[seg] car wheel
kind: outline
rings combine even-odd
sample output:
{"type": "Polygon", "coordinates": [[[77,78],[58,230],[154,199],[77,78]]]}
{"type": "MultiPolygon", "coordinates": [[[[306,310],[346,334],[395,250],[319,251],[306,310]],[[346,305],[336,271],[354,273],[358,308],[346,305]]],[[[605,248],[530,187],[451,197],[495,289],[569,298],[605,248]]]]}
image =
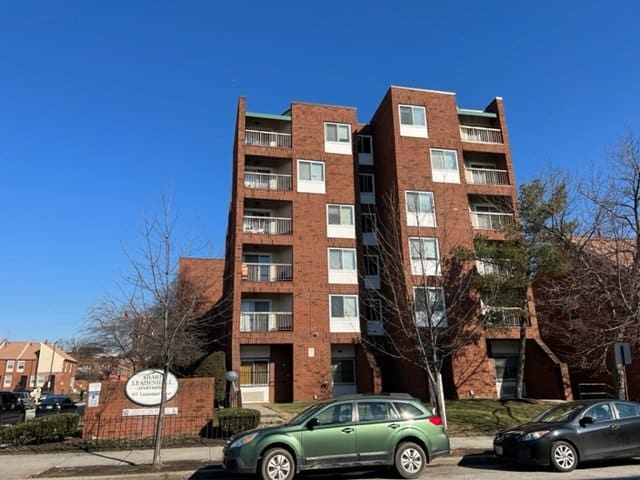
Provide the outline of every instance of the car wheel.
{"type": "Polygon", "coordinates": [[[426,467],[427,461],[426,455],[422,447],[415,443],[411,442],[404,442],[398,446],[395,456],[395,467],[399,475],[403,478],[411,479],[419,477],[426,467]]]}
{"type": "Polygon", "coordinates": [[[569,443],[563,441],[559,441],[552,444],[550,452],[550,458],[551,464],[555,470],[562,472],[568,472],[574,470],[578,463],[578,456],[575,448],[569,443]]]}
{"type": "Polygon", "coordinates": [[[264,455],[261,463],[261,467],[260,471],[262,480],[291,480],[295,474],[295,462],[290,452],[281,448],[274,448],[267,451],[264,455]]]}

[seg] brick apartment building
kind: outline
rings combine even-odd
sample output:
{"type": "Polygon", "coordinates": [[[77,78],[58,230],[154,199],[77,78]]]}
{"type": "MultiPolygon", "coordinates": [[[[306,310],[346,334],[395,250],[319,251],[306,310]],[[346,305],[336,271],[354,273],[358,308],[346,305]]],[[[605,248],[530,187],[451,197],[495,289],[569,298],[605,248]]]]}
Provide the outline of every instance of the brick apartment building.
{"type": "Polygon", "coordinates": [[[12,342],[5,340],[0,342],[0,375],[1,379],[0,389],[13,391],[22,390],[32,390],[38,386],[43,391],[52,391],[59,394],[69,394],[73,392],[77,367],[77,361],[61,349],[56,343],[42,342],[12,342]]]}
{"type": "MultiPolygon", "coordinates": [[[[374,301],[367,301],[367,289],[382,288],[376,234],[388,219],[381,208],[383,199],[393,198],[404,219],[399,226],[407,272],[411,272],[411,244],[417,242],[437,260],[454,246],[472,247],[474,235],[481,234],[496,240],[504,238],[498,226],[514,220],[516,189],[502,99],[496,98],[483,110],[459,109],[454,93],[391,86],[368,124],[358,124],[355,108],[293,102],[283,114],[248,112],[244,98],[239,98],[233,157],[233,174],[225,269],[225,296],[231,303],[229,366],[240,373],[243,402],[284,402],[317,399],[349,393],[379,391],[406,391],[425,398],[429,395],[426,378],[419,370],[369,351],[362,338],[383,335],[384,310],[374,301]]],[[[506,397],[513,392],[519,328],[506,311],[504,328],[485,331],[482,340],[458,353],[447,368],[447,397],[506,397]]],[[[527,359],[525,382],[529,397],[569,398],[567,370],[540,339],[534,314],[527,329],[527,359]]]]}

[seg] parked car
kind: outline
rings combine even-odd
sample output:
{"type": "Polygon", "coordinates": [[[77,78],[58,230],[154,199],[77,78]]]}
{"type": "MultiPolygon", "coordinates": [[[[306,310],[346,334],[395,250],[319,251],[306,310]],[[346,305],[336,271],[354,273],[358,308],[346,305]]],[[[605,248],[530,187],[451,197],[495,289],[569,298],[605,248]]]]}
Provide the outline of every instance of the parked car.
{"type": "Polygon", "coordinates": [[[233,472],[256,473],[264,480],[290,480],[299,472],[304,470],[370,466],[394,466],[400,476],[404,478],[416,478],[422,474],[427,465],[435,456],[449,454],[449,440],[443,429],[441,420],[418,399],[404,394],[360,395],[341,397],[315,404],[302,412],[283,426],[258,429],[240,433],[228,439],[223,451],[223,464],[226,471],[233,472]]]}
{"type": "Polygon", "coordinates": [[[36,406],[36,416],[49,415],[47,414],[70,413],[78,413],[78,406],[70,397],[59,395],[49,395],[36,406]]]}
{"type": "Polygon", "coordinates": [[[535,464],[549,466],[560,472],[567,472],[575,469],[578,464],[584,461],[632,457],[640,455],[640,403],[615,400],[587,400],[560,404],[548,409],[530,422],[513,427],[498,433],[494,440],[494,451],[497,456],[506,460],[524,464],[535,464]]]}
{"type": "Polygon", "coordinates": [[[14,392],[18,397],[23,406],[28,410],[35,408],[35,403],[29,391],[18,391],[14,392]]]}
{"type": "Polygon", "coordinates": [[[0,427],[2,426],[15,424],[24,421],[26,417],[24,404],[23,406],[19,398],[14,392],[4,391],[0,391],[0,427]]]}

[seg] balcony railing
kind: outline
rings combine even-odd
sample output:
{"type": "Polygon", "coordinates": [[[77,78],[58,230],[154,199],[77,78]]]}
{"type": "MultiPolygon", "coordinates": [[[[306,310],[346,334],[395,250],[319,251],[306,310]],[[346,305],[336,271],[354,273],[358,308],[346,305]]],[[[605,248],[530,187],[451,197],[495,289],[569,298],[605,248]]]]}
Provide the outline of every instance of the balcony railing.
{"type": "Polygon", "coordinates": [[[512,271],[505,265],[500,265],[492,262],[488,260],[476,260],[476,266],[477,270],[480,275],[494,275],[504,277],[509,277],[513,275],[512,271]]]}
{"type": "Polygon", "coordinates": [[[255,332],[292,331],[292,312],[241,312],[240,327],[240,332],[255,332]]]}
{"type": "Polygon", "coordinates": [[[510,213],[484,212],[470,212],[472,227],[475,229],[500,230],[512,227],[515,223],[514,215],[510,213]]]}
{"type": "Polygon", "coordinates": [[[291,190],[291,175],[279,174],[270,174],[246,171],[244,174],[244,184],[246,188],[256,189],[277,190],[291,190]]]}
{"type": "Polygon", "coordinates": [[[484,314],[489,316],[488,323],[489,327],[519,327],[520,325],[521,319],[524,319],[526,326],[530,326],[530,320],[526,314],[521,308],[515,307],[486,307],[484,314]]]}
{"type": "Polygon", "coordinates": [[[292,219],[284,217],[272,217],[250,216],[244,216],[243,221],[243,230],[245,233],[273,235],[292,234],[292,219]]]}
{"type": "Polygon", "coordinates": [[[263,282],[269,282],[292,281],[292,264],[260,263],[242,263],[242,277],[249,280],[263,282]]]}
{"type": "Polygon", "coordinates": [[[291,134],[256,130],[245,130],[245,144],[250,145],[266,146],[270,147],[287,148],[291,148],[291,134]]]}
{"type": "Polygon", "coordinates": [[[508,171],[504,170],[479,168],[478,168],[466,168],[465,173],[466,181],[471,184],[490,185],[509,185],[508,171]]]}
{"type": "Polygon", "coordinates": [[[502,144],[503,142],[502,134],[500,129],[488,128],[482,127],[464,126],[460,125],[460,131],[461,137],[463,141],[479,143],[502,144]]]}

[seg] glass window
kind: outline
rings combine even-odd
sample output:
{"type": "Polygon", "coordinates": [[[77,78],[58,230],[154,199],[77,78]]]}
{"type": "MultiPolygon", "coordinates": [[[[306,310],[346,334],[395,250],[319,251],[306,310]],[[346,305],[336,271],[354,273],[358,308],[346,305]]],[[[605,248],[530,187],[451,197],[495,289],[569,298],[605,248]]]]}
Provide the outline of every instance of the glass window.
{"type": "Polygon", "coordinates": [[[333,405],[321,411],[315,416],[321,425],[327,425],[352,422],[352,403],[343,403],[341,404],[333,405]]]}
{"type": "Polygon", "coordinates": [[[337,249],[329,248],[329,270],[356,270],[356,256],[355,249],[337,249]]]}
{"type": "Polygon", "coordinates": [[[360,174],[359,177],[360,193],[374,193],[374,176],[371,174],[360,174]]]}
{"type": "Polygon", "coordinates": [[[346,124],[329,123],[325,123],[325,137],[326,141],[331,142],[346,143],[350,143],[350,125],[346,124]]]}
{"type": "Polygon", "coordinates": [[[426,126],[426,122],[425,107],[419,106],[415,106],[399,105],[400,113],[400,121],[401,125],[426,126]]]}
{"type": "Polygon", "coordinates": [[[399,414],[402,419],[412,419],[423,416],[426,414],[416,406],[409,403],[401,402],[395,402],[394,405],[399,414]]]}
{"type": "Polygon", "coordinates": [[[373,322],[382,322],[382,300],[377,298],[371,298],[365,301],[364,306],[365,311],[364,314],[366,320],[373,322]]]}
{"type": "Polygon", "coordinates": [[[309,181],[324,181],[324,162],[319,162],[299,160],[298,164],[299,172],[299,179],[309,181]]]}
{"type": "Polygon", "coordinates": [[[398,416],[391,403],[383,401],[360,401],[357,406],[359,421],[365,422],[368,421],[376,421],[395,420],[399,419],[398,416]]]}
{"type": "Polygon", "coordinates": [[[353,359],[337,359],[333,358],[332,361],[332,371],[333,383],[342,383],[340,384],[348,383],[350,384],[355,383],[355,364],[353,359]]]}
{"type": "Polygon", "coordinates": [[[414,287],[414,305],[416,316],[416,323],[418,327],[435,326],[446,326],[444,323],[445,320],[444,315],[445,311],[444,292],[441,287],[414,287]]]}
{"type": "Polygon", "coordinates": [[[371,154],[372,152],[372,137],[370,136],[358,136],[358,153],[362,153],[371,154]]]}
{"type": "Polygon", "coordinates": [[[363,255],[364,267],[364,271],[366,276],[379,276],[379,257],[376,255],[363,255]]]}
{"type": "Polygon", "coordinates": [[[14,370],[15,362],[14,360],[7,360],[6,363],[6,370],[7,372],[11,372],[14,370]]]}
{"type": "Polygon", "coordinates": [[[4,378],[3,383],[3,387],[6,388],[10,388],[12,384],[12,375],[5,375],[4,378]]]}
{"type": "Polygon", "coordinates": [[[613,415],[609,403],[600,403],[602,404],[597,404],[591,407],[586,411],[584,416],[589,416],[593,418],[594,422],[600,422],[609,421],[613,419],[613,415]]]}
{"type": "Polygon", "coordinates": [[[414,237],[410,237],[409,240],[412,274],[417,275],[439,275],[440,273],[438,262],[439,256],[437,239],[433,238],[414,237]]]}
{"type": "Polygon", "coordinates": [[[432,176],[434,182],[459,183],[459,177],[457,157],[457,153],[455,150],[441,149],[430,149],[432,176]]]}
{"type": "Polygon", "coordinates": [[[406,191],[407,210],[408,212],[417,214],[434,213],[433,192],[426,192],[406,191]]]}
{"type": "Polygon", "coordinates": [[[347,205],[328,205],[328,225],[354,225],[354,207],[347,205]]]}
{"type": "Polygon", "coordinates": [[[640,407],[633,404],[626,403],[620,402],[615,402],[614,405],[617,411],[620,418],[640,417],[640,407]]]}
{"type": "Polygon", "coordinates": [[[17,363],[17,371],[19,372],[23,372],[25,368],[25,361],[23,360],[19,360],[17,363]]]}
{"type": "Polygon", "coordinates": [[[375,233],[377,225],[376,213],[361,213],[362,223],[362,233],[375,233]]]}
{"type": "Polygon", "coordinates": [[[357,296],[353,295],[330,295],[331,311],[331,317],[336,318],[342,318],[347,317],[352,318],[358,316],[358,309],[357,305],[358,301],[357,296]]]}
{"type": "Polygon", "coordinates": [[[240,385],[268,385],[269,381],[268,360],[248,360],[244,361],[241,361],[240,376],[240,385]]]}

